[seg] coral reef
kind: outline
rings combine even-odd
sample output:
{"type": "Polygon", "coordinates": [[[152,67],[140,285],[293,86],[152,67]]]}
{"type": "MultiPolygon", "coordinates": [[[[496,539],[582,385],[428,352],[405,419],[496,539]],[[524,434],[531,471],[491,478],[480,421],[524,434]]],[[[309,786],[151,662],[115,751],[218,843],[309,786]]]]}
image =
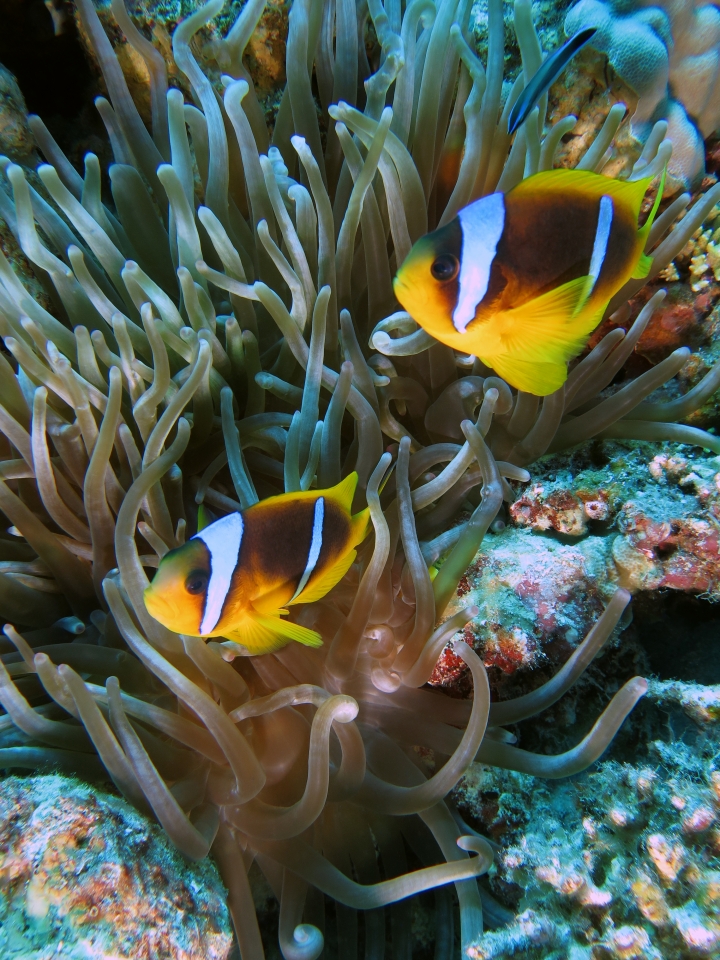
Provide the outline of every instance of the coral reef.
{"type": "Polygon", "coordinates": [[[3,894],[0,898],[0,951],[5,959],[60,956],[75,960],[124,956],[145,960],[227,960],[232,944],[230,917],[225,904],[226,892],[211,861],[191,865],[175,850],[159,828],[151,824],[124,801],[61,775],[3,779],[0,795],[0,874],[3,894]]]}
{"type": "MultiPolygon", "coordinates": [[[[715,600],[720,599],[720,550],[718,544],[718,520],[720,516],[720,457],[709,458],[685,449],[656,453],[656,446],[606,441],[594,444],[592,464],[584,450],[571,458],[545,457],[534,465],[532,483],[517,491],[520,495],[507,505],[508,527],[501,524],[483,544],[461,581],[449,613],[471,603],[479,612],[464,629],[463,638],[478,652],[490,674],[492,690],[500,698],[514,695],[538,673],[564,662],[619,584],[631,592],[674,590],[715,600]]],[[[449,647],[444,650],[429,681],[457,696],[468,693],[469,677],[465,666],[449,647]]]]}
{"type": "Polygon", "coordinates": [[[717,600],[720,589],[720,556],[717,527],[720,510],[720,459],[694,455],[690,452],[656,453],[647,446],[632,449],[622,445],[612,445],[603,454],[607,465],[577,471],[559,470],[549,464],[531,487],[508,508],[514,525],[536,531],[554,531],[569,537],[584,537],[599,524],[604,534],[602,541],[590,536],[587,549],[592,551],[601,576],[612,579],[632,591],[668,588],[702,594],[717,600]]]}
{"type": "MultiPolygon", "coordinates": [[[[683,422],[717,391],[718,365],[685,392],[674,380],[689,359],[686,347],[614,386],[663,295],[656,291],[626,331],[612,329],[572,369],[564,388],[543,399],[514,391],[479,362],[433,342],[395,302],[390,278],[415,241],[473,199],[552,166],[569,117],[546,129],[543,106],[510,142],[506,117],[525,80],[518,75],[503,106],[504,32],[501,0],[489,0],[486,68],[466,41],[469,4],[362,5],[359,32],[355,5],[295,1],[289,13],[286,83],[271,125],[243,59],[266,3],[250,0],[224,38],[209,26],[223,6],[214,0],[179,22],[171,38],[174,64],[193,100],[169,84],[167,61],[125,15],[122,39],[106,32],[90,0],[78,0],[77,10],[109,94],[97,102],[114,157],[106,197],[97,155],[86,154],[82,177],[38,117],[30,121],[44,162],[34,178],[3,158],[3,199],[18,245],[46,282],[52,304],[44,308],[0,256],[0,334],[8,351],[0,359],[0,510],[0,614],[10,620],[0,660],[0,701],[7,713],[1,761],[5,768],[56,769],[88,777],[107,776],[130,802],[154,815],[178,850],[195,861],[212,852],[220,867],[243,960],[264,956],[247,870],[260,870],[279,905],[277,936],[285,960],[315,960],[323,950],[324,910],[335,916],[338,955],[380,954],[389,929],[393,954],[407,957],[412,937],[402,900],[435,889],[439,909],[423,937],[443,957],[471,948],[483,932],[480,877],[491,867],[492,847],[457,819],[445,799],[474,761],[551,779],[577,774],[600,757],[648,685],[639,675],[604,691],[595,723],[556,754],[516,748],[506,728],[552,707],[580,678],[616,628],[630,597],[622,588],[581,605],[566,583],[556,599],[569,605],[574,624],[555,618],[567,653],[590,621],[595,623],[559,670],[538,688],[492,704],[487,670],[471,645],[456,637],[479,612],[457,589],[517,484],[546,451],[557,456],[595,437],[680,442],[720,452],[719,437],[683,422]],[[293,645],[253,658],[236,642],[173,634],[149,616],[142,595],[161,557],[195,533],[205,513],[228,514],[274,494],[330,487],[355,469],[359,478],[355,508],[369,507],[373,531],[342,581],[326,596],[292,609],[292,620],[322,635],[320,650],[293,645]],[[447,642],[470,672],[474,697],[463,701],[424,688],[447,642]],[[143,59],[149,75],[148,125],[133,100],[110,37],[125,61],[143,59]],[[460,909],[459,936],[454,934],[448,884],[454,884],[460,909]]],[[[720,198],[714,186],[683,213],[676,204],[659,216],[648,239],[652,280],[679,254],[720,198]]],[[[525,71],[532,72],[542,56],[528,0],[517,0],[513,18],[525,71]]],[[[661,174],[671,148],[661,122],[626,175],[651,178],[661,174]]],[[[577,166],[601,171],[624,112],[612,109],[577,166]]],[[[624,321],[645,279],[628,282],[608,309],[624,321]]],[[[528,621],[544,600],[528,588],[528,621]]]]}
{"type": "MultiPolygon", "coordinates": [[[[508,527],[505,531],[487,539],[460,582],[457,599],[448,612],[472,603],[479,612],[465,628],[463,636],[478,652],[490,674],[493,689],[504,696],[507,676],[543,665],[558,665],[563,663],[595,620],[616,587],[608,575],[608,547],[603,538],[586,537],[577,547],[534,536],[530,532],[508,527]]],[[[439,660],[429,681],[434,685],[451,688],[456,696],[463,688],[462,680],[469,681],[465,665],[447,648],[439,660]]],[[[510,507],[512,513],[520,501],[510,507]]]]}
{"type": "Polygon", "coordinates": [[[571,35],[584,28],[595,27],[597,32],[590,42],[594,48],[607,54],[611,66],[635,92],[639,99],[632,119],[642,140],[648,135],[652,122],[663,119],[668,121],[668,133],[674,144],[673,156],[669,164],[669,184],[677,190],[698,182],[704,171],[704,151],[703,138],[716,131],[720,122],[720,85],[718,81],[718,69],[720,65],[720,12],[714,4],[696,0],[680,3],[659,1],[650,5],[617,0],[580,0],[568,13],[565,23],[566,34],[571,35]]]}
{"type": "MultiPolygon", "coordinates": [[[[548,960],[595,958],[671,960],[717,956],[720,942],[718,907],[720,875],[715,867],[720,851],[720,771],[716,768],[717,731],[714,725],[710,734],[698,734],[693,746],[659,741],[649,744],[647,757],[637,764],[605,760],[597,769],[567,783],[545,785],[522,775],[473,767],[455,794],[462,813],[501,844],[491,876],[491,888],[505,901],[515,903],[518,914],[513,923],[496,932],[487,934],[467,951],[472,960],[501,960],[518,956],[548,960]]],[[[677,692],[668,695],[661,684],[651,685],[649,698],[667,703],[677,692]]],[[[698,700],[686,692],[682,704],[698,700]]],[[[714,724],[717,717],[697,716],[714,724]]]]}

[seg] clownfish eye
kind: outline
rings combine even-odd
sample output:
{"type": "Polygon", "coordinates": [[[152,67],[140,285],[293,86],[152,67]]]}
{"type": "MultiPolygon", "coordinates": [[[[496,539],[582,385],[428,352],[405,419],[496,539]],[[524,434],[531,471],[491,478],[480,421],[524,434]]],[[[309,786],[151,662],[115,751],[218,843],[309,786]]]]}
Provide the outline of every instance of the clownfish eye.
{"type": "Polygon", "coordinates": [[[433,278],[440,282],[447,282],[455,278],[458,272],[459,264],[457,258],[449,254],[438,256],[434,261],[430,268],[433,278]]]}
{"type": "Polygon", "coordinates": [[[190,573],[185,582],[185,588],[187,592],[193,595],[198,595],[204,592],[208,583],[208,576],[206,572],[201,570],[197,570],[190,573]]]}

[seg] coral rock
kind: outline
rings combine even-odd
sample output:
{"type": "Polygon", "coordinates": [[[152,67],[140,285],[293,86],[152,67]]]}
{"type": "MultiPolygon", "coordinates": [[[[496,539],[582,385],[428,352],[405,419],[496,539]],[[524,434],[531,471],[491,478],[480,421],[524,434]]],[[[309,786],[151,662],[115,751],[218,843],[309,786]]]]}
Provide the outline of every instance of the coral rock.
{"type": "Polygon", "coordinates": [[[590,44],[595,48],[606,53],[611,66],[636,93],[639,99],[632,123],[642,137],[646,136],[653,122],[661,118],[668,120],[668,136],[673,140],[673,154],[668,169],[670,190],[678,190],[701,180],[704,170],[704,151],[702,137],[712,133],[720,123],[720,82],[717,77],[720,64],[720,11],[701,0],[685,0],[679,3],[668,0],[658,0],[652,6],[627,0],[581,0],[569,12],[565,22],[566,34],[571,35],[584,28],[595,27],[597,31],[590,44]]]}
{"type": "Polygon", "coordinates": [[[61,956],[77,960],[118,960],[129,956],[136,960],[227,960],[232,943],[225,890],[211,861],[189,866],[162,833],[121,800],[62,776],[4,779],[0,793],[0,949],[2,959],[61,956]]]}
{"type": "Polygon", "coordinates": [[[27,121],[27,110],[24,98],[13,74],[0,65],[0,153],[21,164],[31,164],[34,159],[34,140],[27,121]]]}
{"type": "MultiPolygon", "coordinates": [[[[480,613],[465,630],[464,639],[480,652],[487,667],[495,667],[505,676],[547,661],[562,662],[582,637],[603,606],[603,591],[607,570],[605,543],[599,538],[589,537],[576,547],[537,537],[530,532],[509,527],[483,547],[466,574],[465,587],[448,613],[472,603],[479,607],[480,613]]],[[[448,648],[441,657],[430,682],[436,685],[463,687],[459,679],[465,675],[465,666],[448,648]]]]}

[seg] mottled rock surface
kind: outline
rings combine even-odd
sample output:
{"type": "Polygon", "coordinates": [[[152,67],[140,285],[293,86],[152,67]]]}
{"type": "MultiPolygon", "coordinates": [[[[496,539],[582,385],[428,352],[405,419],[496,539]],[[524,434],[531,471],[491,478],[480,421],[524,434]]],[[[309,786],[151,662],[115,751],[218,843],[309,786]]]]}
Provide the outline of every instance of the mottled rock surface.
{"type": "Polygon", "coordinates": [[[76,960],[228,960],[232,939],[225,890],[211,861],[190,865],[171,845],[160,828],[144,819],[124,801],[59,775],[26,778],[12,777],[0,781],[0,955],[5,960],[49,960],[60,957],[76,960]]]}

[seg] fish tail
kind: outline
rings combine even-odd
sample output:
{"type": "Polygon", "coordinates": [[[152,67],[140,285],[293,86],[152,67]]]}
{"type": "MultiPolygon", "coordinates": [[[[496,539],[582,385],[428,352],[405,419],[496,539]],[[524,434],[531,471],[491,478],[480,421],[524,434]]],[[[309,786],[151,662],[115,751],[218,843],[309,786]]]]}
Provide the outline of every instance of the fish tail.
{"type": "Polygon", "coordinates": [[[351,531],[349,546],[354,547],[363,541],[369,532],[370,513],[369,508],[366,508],[352,517],[352,533],[351,531]]]}
{"type": "MultiPolygon", "coordinates": [[[[638,234],[639,238],[643,241],[643,247],[647,239],[649,234],[660,204],[662,200],[663,193],[667,172],[667,165],[662,172],[660,181],[655,199],[652,207],[642,228],[639,229],[638,234]]],[[[649,178],[642,182],[645,184],[645,192],[653,180],[649,178]]]]}

